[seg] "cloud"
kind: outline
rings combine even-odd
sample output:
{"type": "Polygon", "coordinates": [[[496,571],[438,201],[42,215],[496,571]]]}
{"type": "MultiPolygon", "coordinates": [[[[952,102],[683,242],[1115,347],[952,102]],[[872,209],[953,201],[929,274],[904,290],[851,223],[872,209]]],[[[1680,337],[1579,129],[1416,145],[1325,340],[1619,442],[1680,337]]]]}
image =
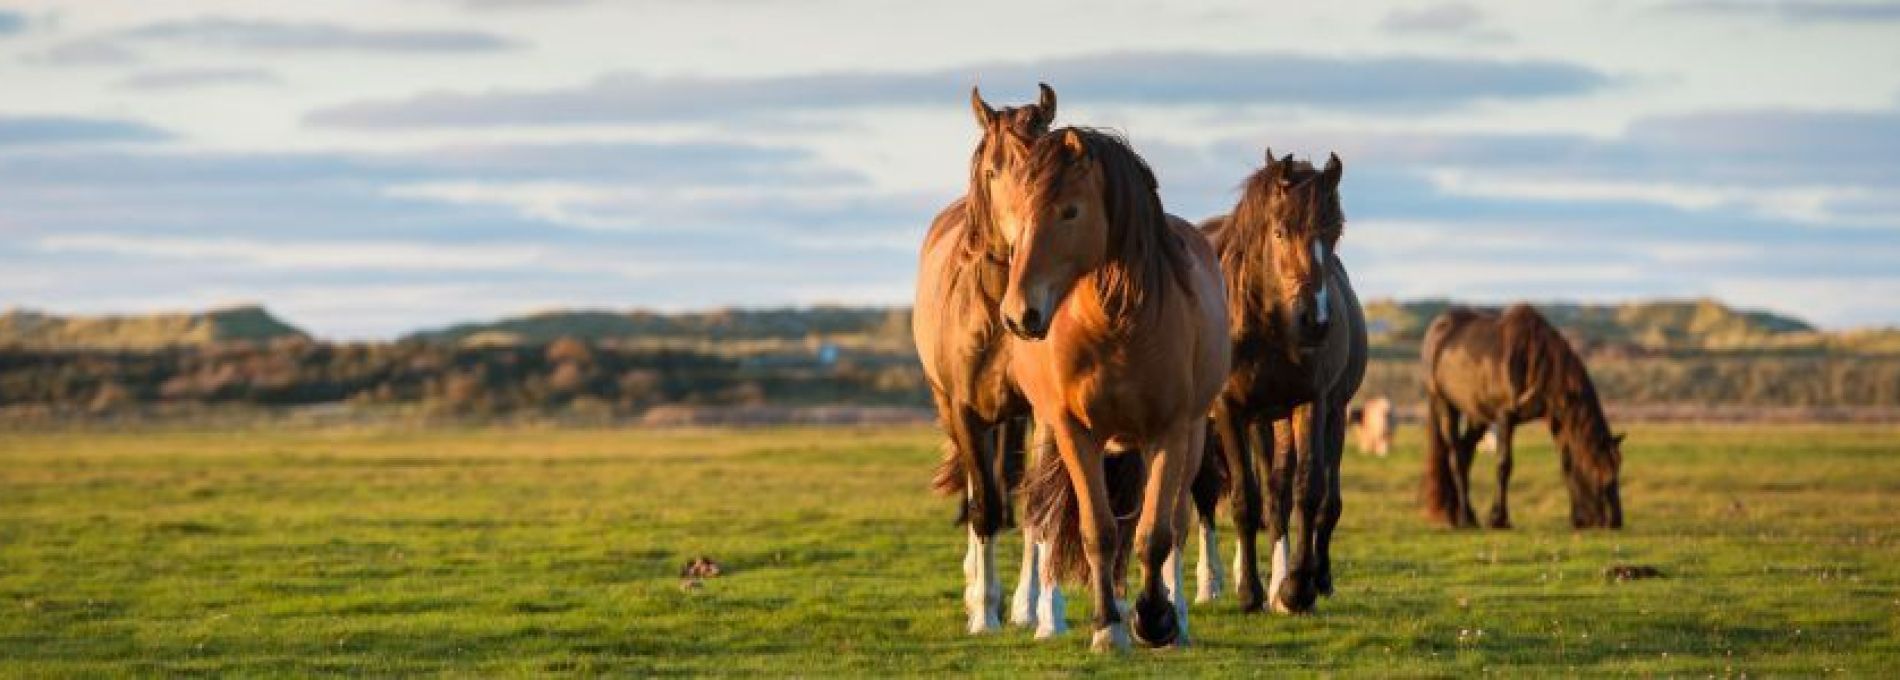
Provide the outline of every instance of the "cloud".
{"type": "Polygon", "coordinates": [[[58,66],[104,66],[136,63],[140,59],[135,52],[106,38],[92,37],[58,44],[26,56],[28,63],[58,66]]]}
{"type": "Polygon", "coordinates": [[[12,11],[0,9],[0,37],[11,35],[24,32],[28,22],[22,14],[12,11]]]}
{"type": "Polygon", "coordinates": [[[192,90],[209,87],[271,85],[281,84],[282,80],[270,71],[253,68],[199,68],[158,71],[148,71],[134,74],[119,81],[115,87],[126,90],[159,91],[192,90]]]}
{"type": "Polygon", "coordinates": [[[1489,99],[1527,99],[1583,94],[1609,86],[1612,78],[1586,67],[1563,62],[1424,57],[1330,57],[1288,53],[1114,52],[1022,62],[993,62],[936,70],[901,72],[850,71],[771,77],[653,76],[631,72],[610,74],[579,88],[475,93],[428,93],[400,100],[356,102],[313,112],[305,118],[312,125],[358,128],[401,128],[524,125],[575,125],[754,117],[793,111],[836,111],[867,108],[959,106],[972,83],[1030,90],[1037,81],[1051,82],[1062,94],[1102,103],[1162,105],[1239,105],[1411,111],[1455,107],[1489,99]]]}
{"type": "Polygon", "coordinates": [[[127,30],[119,35],[126,39],[186,44],[208,47],[264,51],[325,51],[332,50],[390,52],[491,52],[515,47],[514,42],[493,33],[459,30],[400,30],[355,28],[335,24],[204,17],[196,19],[156,23],[127,30]]]}
{"type": "Polygon", "coordinates": [[[1793,23],[1812,23],[1839,22],[1843,23],[1892,22],[1900,21],[1900,4],[1882,1],[1828,0],[1766,0],[1752,1],[1730,0],[1693,0],[1675,3],[1669,6],[1674,11],[1717,14],[1767,16],[1793,23]]]}
{"type": "Polygon", "coordinates": [[[51,116],[0,116],[0,147],[11,147],[111,142],[149,142],[169,139],[171,135],[164,131],[138,122],[109,119],[51,116]]]}
{"type": "Polygon", "coordinates": [[[254,52],[350,52],[430,54],[497,52],[517,48],[518,43],[497,34],[479,31],[432,29],[368,29],[329,23],[280,21],[218,17],[199,18],[158,22],[65,42],[29,56],[31,62],[53,65],[111,65],[133,63],[140,60],[136,47],[153,43],[254,52]]]}
{"type": "Polygon", "coordinates": [[[132,257],[136,259],[207,260],[276,269],[377,269],[477,271],[528,266],[547,256],[544,248],[526,244],[469,245],[420,242],[308,240],[268,241],[103,234],[53,235],[39,239],[36,246],[50,253],[100,253],[132,257]]]}
{"type": "Polygon", "coordinates": [[[1504,42],[1509,40],[1509,36],[1500,31],[1485,28],[1483,14],[1474,6],[1460,2],[1448,2],[1409,8],[1392,9],[1380,22],[1380,27],[1390,33],[1402,35],[1441,35],[1464,38],[1477,42],[1504,42]]]}

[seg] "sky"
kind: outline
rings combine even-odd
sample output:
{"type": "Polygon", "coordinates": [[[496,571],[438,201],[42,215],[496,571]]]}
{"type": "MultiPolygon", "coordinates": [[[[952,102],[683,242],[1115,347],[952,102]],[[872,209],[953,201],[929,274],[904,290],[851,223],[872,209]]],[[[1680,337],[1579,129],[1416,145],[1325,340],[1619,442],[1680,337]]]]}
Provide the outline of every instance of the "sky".
{"type": "Polygon", "coordinates": [[[876,0],[432,0],[0,2],[0,305],[71,314],[169,312],[256,302],[323,338],[380,339],[427,327],[562,308],[683,310],[727,306],[909,303],[920,237],[934,214],[963,191],[976,130],[967,99],[973,85],[997,106],[1031,101],[1041,80],[1060,93],[1058,123],[1115,128],[1155,167],[1168,211],[1196,220],[1226,211],[1266,151],[1343,159],[1347,232],[1339,248],[1361,297],[1600,301],[1704,297],[1796,315],[1829,328],[1900,325],[1900,3],[1862,0],[1314,3],[1128,1],[893,3],[876,0]]]}

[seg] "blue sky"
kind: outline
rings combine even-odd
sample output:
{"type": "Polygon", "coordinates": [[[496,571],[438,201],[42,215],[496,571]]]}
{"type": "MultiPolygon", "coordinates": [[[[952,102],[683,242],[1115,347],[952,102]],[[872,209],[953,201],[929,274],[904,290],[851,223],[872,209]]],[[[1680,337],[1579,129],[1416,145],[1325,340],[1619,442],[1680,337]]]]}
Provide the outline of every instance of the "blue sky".
{"type": "Polygon", "coordinates": [[[1195,220],[1225,210],[1265,150],[1344,158],[1348,231],[1341,248],[1363,296],[1595,300],[1707,296],[1798,315],[1830,327],[1900,324],[1900,3],[1850,0],[1373,3],[1018,2],[445,0],[295,3],[94,1],[0,3],[0,304],[68,313],[143,312],[257,302],[328,338],[384,338],[421,327],[564,307],[685,309],[729,305],[906,303],[919,239],[932,214],[961,191],[974,131],[965,97],[977,83],[996,104],[1024,101],[1044,79],[1061,93],[1060,122],[1120,128],[1157,169],[1168,209],[1195,220]]]}

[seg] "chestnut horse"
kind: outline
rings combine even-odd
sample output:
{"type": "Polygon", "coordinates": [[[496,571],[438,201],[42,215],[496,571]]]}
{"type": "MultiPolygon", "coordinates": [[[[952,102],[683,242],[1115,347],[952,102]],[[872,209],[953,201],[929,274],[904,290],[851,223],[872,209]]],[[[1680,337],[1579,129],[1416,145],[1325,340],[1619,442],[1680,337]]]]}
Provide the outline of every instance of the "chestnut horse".
{"type": "MultiPolygon", "coordinates": [[[[1338,475],[1345,441],[1346,411],[1364,376],[1368,357],[1365,317],[1336,249],[1345,224],[1337,190],[1344,170],[1337,156],[1331,156],[1323,170],[1289,156],[1276,160],[1269,149],[1265,167],[1250,176],[1232,213],[1206,220],[1201,227],[1219,255],[1227,291],[1233,369],[1213,410],[1215,437],[1229,471],[1231,509],[1236,529],[1235,584],[1242,611],[1261,610],[1264,598],[1256,562],[1256,532],[1264,527],[1274,544],[1271,591],[1276,612],[1310,612],[1318,595],[1332,592],[1330,540],[1342,510],[1338,475]],[[1287,555],[1290,512],[1297,508],[1300,528],[1287,555]],[[1254,456],[1248,431],[1273,449],[1254,456]],[[1260,480],[1264,478],[1269,509],[1263,526],[1260,480]]],[[[1209,506],[1201,506],[1203,527],[1214,524],[1209,506]]]]}
{"type": "Polygon", "coordinates": [[[1011,373],[1031,405],[1039,430],[1046,429],[1059,452],[1068,483],[1025,485],[1029,497],[1072,494],[1074,510],[1039,519],[1060,564],[1075,565],[1073,546],[1079,543],[1086,562],[1094,615],[1091,647],[1098,651],[1126,648],[1130,629],[1115,599],[1124,574],[1115,567],[1123,550],[1103,463],[1114,442],[1124,458],[1139,457],[1143,489],[1133,539],[1141,565],[1141,589],[1131,610],[1133,635],[1151,647],[1186,642],[1187,603],[1176,553],[1189,515],[1189,487],[1200,465],[1208,409],[1228,371],[1226,301],[1216,256],[1190,224],[1165,214],[1151,169],[1121,138],[1096,130],[1067,127],[1036,140],[1023,163],[997,174],[987,191],[988,209],[976,208],[978,217],[987,213],[1011,249],[1001,318],[1013,336],[1008,345],[1011,373]]]}
{"type": "MultiPolygon", "coordinates": [[[[959,521],[968,523],[968,542],[964,565],[969,632],[980,633],[999,629],[1000,586],[994,567],[994,537],[1010,520],[1006,490],[1020,481],[1029,406],[1008,376],[1006,346],[996,313],[1006,274],[1006,246],[985,220],[972,220],[968,195],[941,210],[930,227],[921,253],[913,319],[913,335],[947,441],[934,486],[941,492],[963,497],[959,521]]],[[[982,136],[968,167],[972,191],[983,191],[991,174],[1020,162],[1032,141],[1047,131],[1056,109],[1055,92],[1043,84],[1037,104],[995,110],[972,90],[972,105],[982,136]]],[[[1059,591],[1039,595],[1038,554],[1033,532],[1025,529],[1024,577],[1017,590],[1012,622],[1035,627],[1039,608],[1045,608],[1043,634],[1055,634],[1063,624],[1059,591]]]]}
{"type": "Polygon", "coordinates": [[[1512,441],[1516,425],[1545,418],[1558,446],[1572,502],[1571,521],[1574,528],[1621,528],[1623,521],[1619,487],[1622,434],[1612,434],[1595,389],[1582,362],[1561,334],[1531,307],[1519,303],[1499,314],[1463,309],[1450,309],[1436,318],[1427,330],[1421,350],[1428,402],[1426,471],[1420,493],[1426,515],[1437,523],[1460,527],[1477,527],[1469,496],[1469,469],[1477,446],[1489,431],[1496,433],[1498,492],[1488,520],[1493,528],[1510,527],[1507,492],[1513,462],[1512,441]]]}

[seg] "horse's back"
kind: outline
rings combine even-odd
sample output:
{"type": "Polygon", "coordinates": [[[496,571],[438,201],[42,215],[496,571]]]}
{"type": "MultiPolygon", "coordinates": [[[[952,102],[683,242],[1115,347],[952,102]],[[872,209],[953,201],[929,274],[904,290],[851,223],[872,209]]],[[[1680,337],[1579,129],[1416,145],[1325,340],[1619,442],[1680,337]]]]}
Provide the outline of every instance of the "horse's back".
{"type": "Polygon", "coordinates": [[[1506,368],[1507,350],[1502,341],[1498,315],[1462,308],[1453,308],[1441,313],[1428,328],[1422,346],[1422,358],[1428,392],[1448,401],[1460,410],[1487,420],[1508,409],[1514,400],[1514,392],[1506,368]]]}

